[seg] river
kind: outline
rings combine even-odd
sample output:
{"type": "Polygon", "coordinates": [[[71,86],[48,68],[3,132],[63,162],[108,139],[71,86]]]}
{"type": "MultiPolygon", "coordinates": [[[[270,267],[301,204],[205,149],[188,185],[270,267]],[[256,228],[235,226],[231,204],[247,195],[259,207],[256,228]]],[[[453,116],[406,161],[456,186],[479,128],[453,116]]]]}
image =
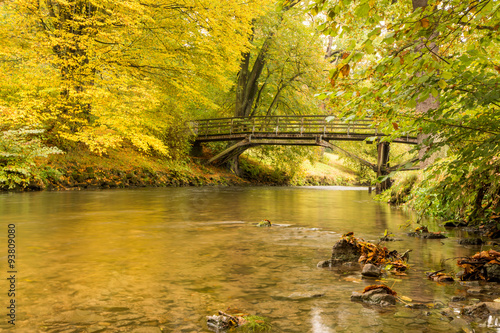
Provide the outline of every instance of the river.
{"type": "MultiPolygon", "coordinates": [[[[440,284],[426,279],[425,272],[440,269],[442,260],[475,253],[481,248],[460,247],[453,232],[445,240],[424,240],[407,237],[402,227],[414,218],[406,213],[374,200],[367,190],[331,187],[192,187],[188,188],[168,188],[0,194],[1,242],[4,249],[0,254],[2,273],[1,307],[6,314],[9,303],[7,296],[7,226],[14,224],[16,235],[16,332],[208,332],[205,317],[229,308],[269,318],[275,332],[455,332],[471,326],[461,318],[450,319],[440,314],[439,307],[448,305],[452,296],[467,296],[466,288],[460,283],[440,284]],[[377,240],[387,228],[402,241],[385,243],[388,248],[400,251],[412,249],[410,260],[411,268],[407,276],[387,276],[383,281],[363,280],[359,271],[349,272],[317,268],[316,263],[330,257],[332,247],[342,234],[353,231],[356,236],[368,240],[377,240]],[[400,304],[386,310],[349,301],[351,293],[374,283],[384,283],[414,301],[432,304],[436,309],[409,309],[400,304]],[[275,225],[269,229],[254,226],[263,219],[269,219],[275,225]]],[[[1,315],[0,329],[10,330],[6,315],[1,315]]],[[[475,328],[476,332],[495,330],[484,325],[475,328]]],[[[431,220],[430,227],[433,231],[444,230],[431,220]]],[[[446,260],[448,270],[454,269],[454,260],[446,260]]]]}

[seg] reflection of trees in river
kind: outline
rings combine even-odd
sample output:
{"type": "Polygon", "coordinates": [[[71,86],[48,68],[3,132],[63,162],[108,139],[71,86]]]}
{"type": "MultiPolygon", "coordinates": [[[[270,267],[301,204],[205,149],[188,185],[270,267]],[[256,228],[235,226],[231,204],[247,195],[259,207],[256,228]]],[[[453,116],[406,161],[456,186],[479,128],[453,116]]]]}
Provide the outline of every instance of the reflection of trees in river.
{"type": "MultiPolygon", "coordinates": [[[[22,269],[22,308],[32,316],[23,325],[43,322],[64,310],[90,309],[88,319],[98,312],[104,322],[114,315],[101,309],[112,307],[128,308],[131,315],[139,314],[148,320],[168,319],[171,330],[200,331],[203,317],[231,307],[239,307],[244,311],[271,317],[278,330],[307,332],[314,328],[353,331],[371,331],[367,326],[380,328],[388,324],[404,327],[402,319],[382,315],[348,300],[352,291],[361,291],[368,282],[362,281],[358,271],[350,282],[341,273],[316,268],[318,250],[328,256],[339,234],[353,230],[358,237],[375,237],[387,229],[397,233],[399,225],[405,223],[408,217],[399,211],[372,200],[366,191],[337,191],[306,188],[264,188],[182,188],[103,191],[27,193],[0,196],[1,221],[18,224],[22,269]],[[273,222],[292,224],[288,227],[258,228],[252,225],[266,217],[273,222]],[[308,297],[315,294],[324,294],[324,297],[308,297]]],[[[387,281],[399,294],[418,299],[444,299],[455,292],[452,287],[443,287],[425,279],[425,271],[438,269],[439,259],[462,255],[461,249],[454,240],[422,240],[405,237],[402,242],[392,242],[386,246],[397,251],[413,248],[410,258],[411,269],[407,278],[387,281]]],[[[416,328],[432,329],[448,323],[427,323],[416,328]]]]}

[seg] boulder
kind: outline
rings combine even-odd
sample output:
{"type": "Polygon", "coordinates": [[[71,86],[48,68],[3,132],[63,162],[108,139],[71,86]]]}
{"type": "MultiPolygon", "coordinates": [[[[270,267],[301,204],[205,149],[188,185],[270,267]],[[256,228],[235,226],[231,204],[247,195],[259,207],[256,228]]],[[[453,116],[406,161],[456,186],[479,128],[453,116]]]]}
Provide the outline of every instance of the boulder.
{"type": "Polygon", "coordinates": [[[415,229],[415,232],[412,232],[408,233],[408,236],[421,238],[426,239],[437,239],[448,238],[440,232],[430,232],[426,226],[422,226],[415,229]]]}
{"type": "Polygon", "coordinates": [[[411,232],[407,235],[411,237],[416,237],[424,239],[442,239],[447,238],[444,234],[440,233],[430,232],[411,232]]]}
{"type": "Polygon", "coordinates": [[[377,278],[381,276],[382,272],[381,271],[381,267],[371,264],[366,264],[363,266],[362,273],[361,273],[363,277],[373,277],[377,278]]]}
{"type": "Polygon", "coordinates": [[[272,224],[269,220],[265,219],[264,220],[258,223],[257,226],[260,227],[271,227],[272,225],[272,224]]]}
{"type": "Polygon", "coordinates": [[[344,262],[342,260],[338,259],[330,259],[328,260],[320,261],[317,265],[317,267],[323,268],[332,267],[336,267],[342,265],[344,262]]]}
{"type": "Polygon", "coordinates": [[[359,250],[355,244],[351,243],[344,239],[340,239],[332,248],[332,259],[338,259],[344,262],[352,261],[357,262],[361,254],[359,250]]]}
{"type": "Polygon", "coordinates": [[[332,267],[336,267],[344,265],[350,262],[358,262],[361,254],[359,250],[355,244],[349,242],[345,239],[341,239],[335,243],[332,249],[332,254],[331,259],[327,260],[321,261],[317,264],[317,267],[323,267],[321,268],[332,267]]]}
{"type": "Polygon", "coordinates": [[[385,288],[378,288],[377,289],[373,289],[363,293],[353,292],[351,296],[351,301],[356,301],[366,303],[371,305],[386,306],[396,305],[396,297],[388,292],[385,288]]]}
{"type": "Polygon", "coordinates": [[[484,319],[488,318],[488,316],[492,315],[496,315],[500,314],[500,303],[494,302],[482,302],[477,304],[463,308],[461,312],[464,315],[471,317],[484,319]]]}
{"type": "Polygon", "coordinates": [[[488,263],[484,265],[484,268],[486,272],[487,281],[496,282],[500,282],[500,265],[496,263],[488,263]]]}
{"type": "Polygon", "coordinates": [[[462,245],[481,245],[484,243],[482,239],[480,238],[466,238],[458,241],[459,244],[462,245]]]}

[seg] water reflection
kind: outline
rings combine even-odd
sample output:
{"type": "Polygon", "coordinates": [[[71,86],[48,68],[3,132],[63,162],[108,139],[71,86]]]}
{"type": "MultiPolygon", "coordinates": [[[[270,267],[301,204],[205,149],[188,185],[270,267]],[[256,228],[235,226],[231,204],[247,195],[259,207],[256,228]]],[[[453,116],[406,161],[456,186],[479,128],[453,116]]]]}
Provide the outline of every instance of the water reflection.
{"type": "MultiPolygon", "coordinates": [[[[367,191],[333,190],[329,188],[181,188],[72,192],[17,193],[0,195],[0,213],[2,224],[15,223],[18,229],[20,282],[18,330],[47,332],[78,331],[127,332],[142,327],[160,328],[167,332],[207,332],[204,317],[229,307],[271,318],[274,332],[394,332],[411,328],[416,331],[437,331],[456,330],[436,314],[428,316],[425,311],[396,308],[383,312],[350,302],[351,291],[360,291],[372,281],[362,281],[359,272],[341,272],[316,268],[317,262],[330,257],[331,247],[341,234],[351,231],[367,240],[377,239],[387,228],[404,241],[386,245],[401,252],[411,247],[411,272],[407,277],[391,278],[385,281],[401,294],[420,301],[448,303],[450,296],[465,294],[464,288],[457,284],[442,286],[425,279],[425,272],[439,268],[442,260],[468,254],[472,251],[458,246],[453,238],[442,240],[423,240],[407,238],[399,228],[410,218],[402,212],[373,201],[367,191]],[[271,228],[257,228],[254,224],[265,218],[282,225],[271,228]]],[[[0,328],[8,328],[3,322],[0,328]]]]}

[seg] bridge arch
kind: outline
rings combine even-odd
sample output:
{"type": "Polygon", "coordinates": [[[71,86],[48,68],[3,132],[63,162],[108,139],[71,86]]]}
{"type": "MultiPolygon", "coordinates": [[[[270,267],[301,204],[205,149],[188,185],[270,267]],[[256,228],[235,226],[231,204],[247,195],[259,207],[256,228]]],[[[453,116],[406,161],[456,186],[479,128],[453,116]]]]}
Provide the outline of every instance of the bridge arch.
{"type": "MultiPolygon", "coordinates": [[[[413,167],[407,168],[403,167],[411,162],[416,162],[417,158],[411,160],[395,166],[389,167],[388,163],[389,155],[389,143],[379,141],[387,135],[378,130],[375,123],[370,119],[347,121],[323,115],[313,115],[309,116],[287,116],[245,117],[218,118],[190,121],[190,131],[195,135],[194,144],[199,145],[204,142],[214,142],[219,141],[234,142],[229,147],[210,159],[207,163],[222,164],[233,158],[249,148],[261,145],[302,145],[326,147],[355,159],[372,169],[379,176],[388,175],[391,171],[417,169],[413,167]],[[335,145],[329,141],[364,141],[368,139],[377,142],[378,158],[376,165],[365,160],[335,145]]],[[[391,140],[393,142],[411,144],[417,144],[417,136],[406,135],[391,140]]],[[[381,184],[381,191],[390,184],[388,179],[385,185],[381,184]]]]}

